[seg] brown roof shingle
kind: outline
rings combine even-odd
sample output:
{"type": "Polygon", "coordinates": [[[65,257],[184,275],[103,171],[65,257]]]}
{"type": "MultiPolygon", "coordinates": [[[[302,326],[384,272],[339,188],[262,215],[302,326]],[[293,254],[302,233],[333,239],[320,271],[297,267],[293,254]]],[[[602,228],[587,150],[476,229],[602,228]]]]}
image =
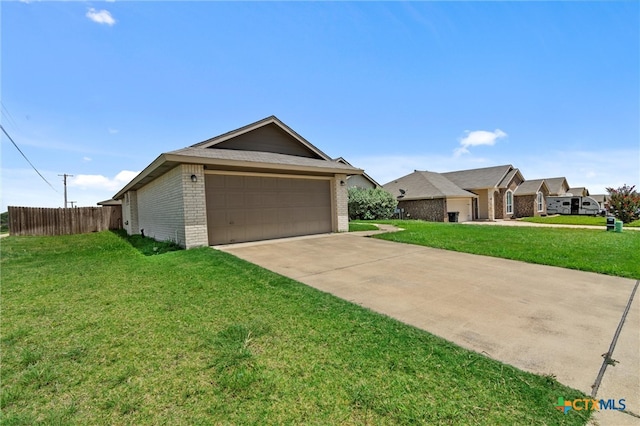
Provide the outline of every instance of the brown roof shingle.
{"type": "Polygon", "coordinates": [[[383,185],[383,188],[396,197],[401,195],[400,189],[406,191],[402,199],[406,200],[427,199],[432,199],[454,197],[476,197],[476,195],[464,190],[439,173],[424,171],[416,171],[410,174],[383,185]]]}

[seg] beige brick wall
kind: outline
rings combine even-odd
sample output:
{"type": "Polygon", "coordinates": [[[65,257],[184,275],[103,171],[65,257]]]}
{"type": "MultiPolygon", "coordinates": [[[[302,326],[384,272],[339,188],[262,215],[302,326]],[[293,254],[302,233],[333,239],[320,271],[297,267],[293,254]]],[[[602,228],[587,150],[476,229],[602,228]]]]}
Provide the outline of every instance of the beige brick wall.
{"type": "Polygon", "coordinates": [[[160,241],[172,241],[186,248],[191,248],[208,244],[206,217],[206,208],[204,184],[204,171],[202,165],[194,165],[184,164],[176,167],[138,190],[138,206],[139,228],[144,230],[145,235],[160,241]],[[196,176],[196,183],[191,180],[192,174],[196,176]]]}
{"type": "Polygon", "coordinates": [[[172,241],[184,246],[185,244],[182,173],[181,166],[177,166],[157,178],[138,190],[138,210],[139,228],[144,231],[144,235],[160,241],[172,241]]]}
{"type": "Polygon", "coordinates": [[[349,227],[348,208],[348,188],[346,184],[346,175],[338,174],[340,175],[335,175],[333,182],[333,191],[334,198],[333,202],[335,206],[333,210],[336,215],[335,222],[338,228],[334,231],[341,232],[348,232],[349,227]],[[341,185],[341,182],[345,182],[345,185],[341,185]]]}
{"type": "Polygon", "coordinates": [[[208,240],[206,207],[205,184],[204,167],[201,165],[190,165],[186,164],[182,166],[182,180],[184,203],[184,219],[185,247],[190,248],[208,245],[208,240]],[[197,181],[193,182],[191,179],[192,174],[196,176],[197,181]]]}
{"type": "Polygon", "coordinates": [[[125,195],[123,201],[122,207],[123,221],[123,226],[129,235],[139,234],[138,220],[137,191],[128,191],[125,195]]]}

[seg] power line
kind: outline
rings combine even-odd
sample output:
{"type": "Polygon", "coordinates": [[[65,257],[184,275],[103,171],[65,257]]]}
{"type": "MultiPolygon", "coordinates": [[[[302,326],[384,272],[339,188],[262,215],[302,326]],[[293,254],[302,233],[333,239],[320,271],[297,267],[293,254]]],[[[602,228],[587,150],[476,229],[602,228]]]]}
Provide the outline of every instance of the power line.
{"type": "Polygon", "coordinates": [[[56,192],[59,193],[47,180],[37,169],[30,161],[7,132],[1,124],[0,123],[0,128],[20,153],[42,179],[56,192]]]}
{"type": "Polygon", "coordinates": [[[2,101],[0,101],[0,105],[1,105],[3,110],[2,113],[17,130],[18,126],[16,122],[13,118],[13,117],[7,108],[2,101]]]}

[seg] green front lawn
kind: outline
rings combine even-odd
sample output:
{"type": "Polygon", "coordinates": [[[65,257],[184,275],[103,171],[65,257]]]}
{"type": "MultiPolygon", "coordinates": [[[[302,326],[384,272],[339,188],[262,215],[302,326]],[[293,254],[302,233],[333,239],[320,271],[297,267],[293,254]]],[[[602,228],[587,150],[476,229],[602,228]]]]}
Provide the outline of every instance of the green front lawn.
{"type": "Polygon", "coordinates": [[[366,231],[377,230],[380,229],[376,226],[370,223],[349,222],[349,232],[366,231]]]}
{"type": "Polygon", "coordinates": [[[618,233],[602,230],[559,228],[494,226],[471,225],[417,221],[384,221],[405,229],[404,231],[378,235],[375,237],[391,241],[415,244],[457,251],[491,256],[594,272],[636,279],[640,279],[640,233],[636,231],[618,233]]]}
{"type": "MultiPolygon", "coordinates": [[[[557,215],[559,216],[536,217],[532,217],[517,219],[521,221],[534,223],[553,224],[580,225],[606,226],[606,217],[601,217],[569,215],[557,215]]],[[[624,225],[624,227],[640,227],[640,219],[635,221],[624,225]]]]}
{"type": "Polygon", "coordinates": [[[5,425],[26,424],[432,424],[586,424],[588,413],[573,410],[566,415],[553,408],[560,396],[569,399],[585,397],[551,379],[527,373],[466,350],[431,335],[210,248],[178,251],[146,256],[111,232],[93,234],[55,237],[9,237],[2,240],[1,413],[0,422],[5,425]]]}

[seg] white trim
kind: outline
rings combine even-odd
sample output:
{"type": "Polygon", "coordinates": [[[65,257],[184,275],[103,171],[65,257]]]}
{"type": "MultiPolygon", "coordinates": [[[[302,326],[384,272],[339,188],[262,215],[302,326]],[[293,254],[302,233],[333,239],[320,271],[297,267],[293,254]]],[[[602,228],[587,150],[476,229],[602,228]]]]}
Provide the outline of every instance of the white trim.
{"type": "Polygon", "coordinates": [[[273,173],[247,172],[235,171],[213,170],[204,170],[205,175],[209,174],[212,175],[228,175],[245,176],[266,177],[283,178],[302,179],[325,180],[330,181],[334,179],[334,176],[322,176],[300,175],[291,174],[273,173]]]}
{"type": "Polygon", "coordinates": [[[542,212],[544,209],[544,200],[543,193],[541,192],[537,192],[536,199],[537,206],[537,210],[538,212],[542,212]]]}
{"type": "Polygon", "coordinates": [[[513,203],[514,205],[514,198],[513,191],[509,189],[509,190],[506,191],[505,196],[505,208],[506,214],[513,214],[514,208],[513,203]]]}

